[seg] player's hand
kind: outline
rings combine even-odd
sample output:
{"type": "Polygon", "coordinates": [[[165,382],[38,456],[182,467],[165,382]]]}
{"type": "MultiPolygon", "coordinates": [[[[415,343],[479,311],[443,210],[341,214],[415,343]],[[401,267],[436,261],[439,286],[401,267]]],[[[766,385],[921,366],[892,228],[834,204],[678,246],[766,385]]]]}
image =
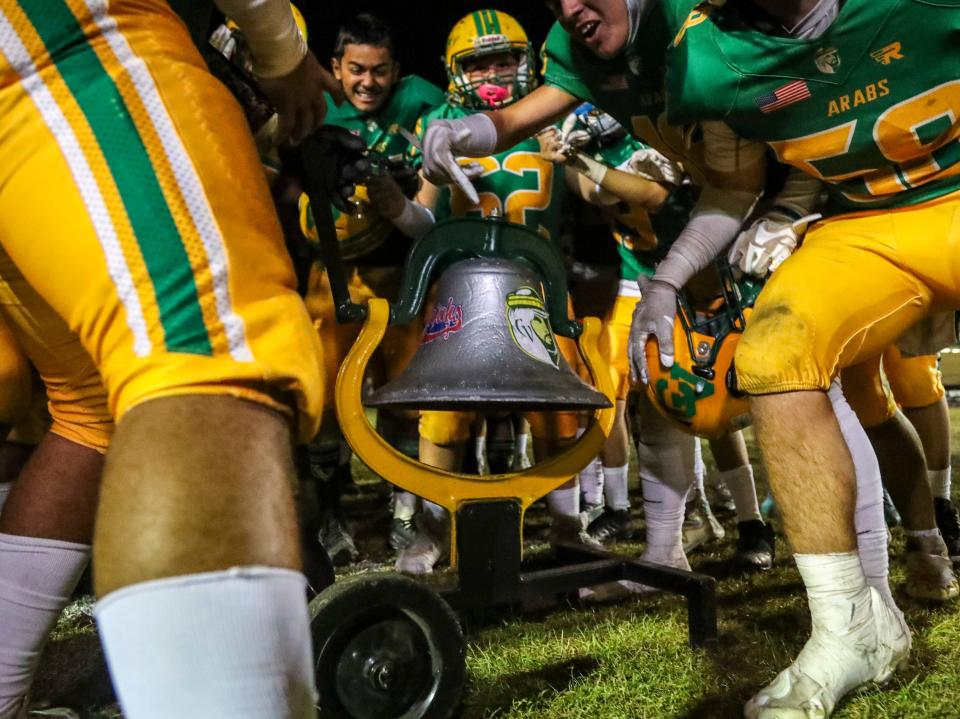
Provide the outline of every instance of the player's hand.
{"type": "Polygon", "coordinates": [[[332,75],[321,66],[312,52],[308,51],[298,66],[287,75],[271,78],[258,78],[258,84],[270,100],[278,114],[278,122],[274,137],[274,145],[286,143],[297,145],[322,125],[326,112],[326,104],[323,91],[329,91],[338,105],[343,99],[342,88],[332,75]]]}
{"type": "Polygon", "coordinates": [[[635,151],[628,161],[631,172],[654,181],[666,183],[678,187],[682,184],[684,176],[683,168],[653,148],[645,148],[635,151]]]}
{"type": "Polygon", "coordinates": [[[572,159],[574,153],[565,151],[561,138],[560,131],[554,127],[548,127],[536,135],[540,148],[540,154],[546,161],[562,164],[568,164],[572,159]]]}
{"type": "Polygon", "coordinates": [[[777,215],[763,217],[755,221],[750,227],[739,234],[728,253],[729,262],[746,273],[761,278],[774,271],[792,254],[798,243],[798,232],[793,222],[788,218],[777,215]]]}
{"type": "Polygon", "coordinates": [[[388,175],[375,175],[370,177],[365,181],[368,198],[372,207],[378,214],[387,219],[394,219],[402,213],[405,205],[406,199],[397,183],[388,175]]]}
{"type": "Polygon", "coordinates": [[[468,174],[472,169],[465,170],[457,161],[457,155],[462,155],[471,138],[472,133],[469,124],[460,119],[447,120],[439,119],[429,122],[423,140],[423,173],[427,180],[436,185],[455,184],[462,190],[473,206],[479,204],[479,196],[468,174]]]}
{"type": "Polygon", "coordinates": [[[304,166],[304,171],[317,179],[320,188],[335,206],[343,212],[350,213],[354,208],[350,200],[354,193],[356,183],[370,175],[370,164],[364,155],[366,144],[363,139],[340,127],[328,125],[321,128],[304,142],[301,148],[301,161],[304,166]]]}
{"type": "Polygon", "coordinates": [[[677,291],[668,283],[652,279],[644,284],[641,289],[642,295],[641,301],[636,305],[633,316],[628,345],[628,359],[631,370],[631,377],[634,382],[641,381],[648,384],[649,375],[646,363],[646,346],[648,338],[652,336],[657,339],[661,364],[665,367],[672,367],[674,360],[673,329],[676,313],[677,291]]]}
{"type": "Polygon", "coordinates": [[[592,138],[588,130],[581,124],[579,113],[573,112],[566,117],[561,125],[559,136],[561,147],[564,154],[571,155],[584,147],[590,143],[592,138]]]}

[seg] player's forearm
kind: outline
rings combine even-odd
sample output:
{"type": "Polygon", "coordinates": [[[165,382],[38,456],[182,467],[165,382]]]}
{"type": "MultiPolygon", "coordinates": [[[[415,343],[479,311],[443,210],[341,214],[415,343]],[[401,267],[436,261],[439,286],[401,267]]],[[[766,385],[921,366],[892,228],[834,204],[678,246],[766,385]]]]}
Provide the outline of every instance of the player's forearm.
{"type": "Polygon", "coordinates": [[[296,24],[288,0],[215,0],[218,9],[235,22],[243,33],[254,59],[254,71],[259,77],[269,78],[287,75],[300,64],[307,52],[307,46],[296,24]]]}
{"type": "Polygon", "coordinates": [[[563,117],[579,104],[579,100],[563,91],[550,86],[541,86],[528,95],[509,106],[495,112],[485,113],[492,121],[496,130],[496,152],[504,151],[527,139],[563,117]]]}
{"type": "Polygon", "coordinates": [[[641,207],[649,211],[655,211],[659,209],[669,196],[669,191],[661,183],[653,181],[638,175],[611,168],[606,173],[602,182],[598,183],[600,187],[616,196],[621,200],[633,205],[641,207]]]}
{"type": "Polygon", "coordinates": [[[774,199],[773,208],[778,209],[793,220],[797,220],[812,213],[819,202],[824,186],[822,181],[796,168],[791,168],[783,187],[774,199]]]}
{"type": "Polygon", "coordinates": [[[744,221],[751,212],[759,193],[740,190],[723,190],[709,185],[704,188],[687,224],[671,248],[666,258],[658,265],[654,279],[665,282],[678,289],[704,268],[732,242],[739,232],[744,221]]]}

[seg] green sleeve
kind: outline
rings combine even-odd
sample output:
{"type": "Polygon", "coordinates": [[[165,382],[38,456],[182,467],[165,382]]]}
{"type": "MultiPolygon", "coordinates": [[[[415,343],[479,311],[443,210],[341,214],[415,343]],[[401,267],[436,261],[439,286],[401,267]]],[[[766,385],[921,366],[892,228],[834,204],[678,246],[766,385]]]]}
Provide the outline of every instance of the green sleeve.
{"type": "Polygon", "coordinates": [[[647,147],[648,146],[629,135],[625,135],[621,140],[600,150],[600,155],[604,164],[614,168],[618,168],[626,162],[636,151],[647,147]]]}
{"type": "Polygon", "coordinates": [[[421,107],[421,113],[442,104],[445,100],[445,92],[432,83],[421,77],[416,75],[410,75],[411,85],[410,91],[419,99],[421,107]]]}
{"type": "Polygon", "coordinates": [[[576,49],[570,36],[559,24],[555,23],[549,33],[541,51],[542,67],[542,72],[545,84],[562,90],[573,96],[585,101],[594,102],[594,97],[584,80],[576,70],[574,56],[576,49]]]}

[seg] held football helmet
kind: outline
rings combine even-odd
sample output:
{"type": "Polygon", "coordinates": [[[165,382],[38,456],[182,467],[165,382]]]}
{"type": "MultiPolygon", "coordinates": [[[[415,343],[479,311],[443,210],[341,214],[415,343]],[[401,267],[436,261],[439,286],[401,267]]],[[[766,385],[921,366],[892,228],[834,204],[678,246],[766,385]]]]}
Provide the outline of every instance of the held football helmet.
{"type": "Polygon", "coordinates": [[[483,9],[468,14],[455,24],[448,37],[445,56],[445,64],[449,80],[448,93],[451,102],[472,110],[488,110],[503,107],[524,96],[536,87],[534,51],[525,31],[516,19],[504,12],[491,9],[483,9]],[[463,69],[463,61],[510,51],[519,60],[515,78],[485,77],[479,80],[471,81],[463,69]]]}
{"type": "Polygon", "coordinates": [[[575,130],[582,130],[589,139],[588,149],[595,150],[611,145],[625,137],[626,132],[620,123],[610,115],[591,103],[585,102],[576,108],[572,113],[576,118],[575,130]]]}
{"type": "Polygon", "coordinates": [[[657,339],[649,336],[645,349],[649,378],[646,391],[652,403],[664,416],[686,432],[713,440],[750,423],[750,411],[746,396],[738,391],[733,360],[735,350],[763,284],[762,280],[746,276],[737,280],[725,258],[717,258],[713,266],[719,286],[709,301],[695,301],[686,288],[678,293],[676,318],[674,326],[674,364],[669,368],[661,366],[657,339]]]}

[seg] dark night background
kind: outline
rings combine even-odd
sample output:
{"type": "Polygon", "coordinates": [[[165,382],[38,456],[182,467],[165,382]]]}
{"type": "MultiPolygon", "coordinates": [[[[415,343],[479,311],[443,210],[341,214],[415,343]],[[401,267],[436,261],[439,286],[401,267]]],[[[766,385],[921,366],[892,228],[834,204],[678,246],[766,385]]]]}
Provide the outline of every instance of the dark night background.
{"type": "Polygon", "coordinates": [[[397,55],[402,64],[402,72],[420,74],[444,89],[447,82],[441,59],[443,55],[447,35],[455,22],[468,13],[485,7],[504,11],[516,18],[526,30],[537,53],[553,21],[553,17],[541,0],[508,0],[487,4],[479,0],[415,0],[391,2],[363,0],[298,0],[294,0],[307,19],[310,36],[309,45],[322,63],[328,66],[337,29],[340,23],[361,12],[369,12],[378,15],[390,24],[394,32],[397,55]]]}

